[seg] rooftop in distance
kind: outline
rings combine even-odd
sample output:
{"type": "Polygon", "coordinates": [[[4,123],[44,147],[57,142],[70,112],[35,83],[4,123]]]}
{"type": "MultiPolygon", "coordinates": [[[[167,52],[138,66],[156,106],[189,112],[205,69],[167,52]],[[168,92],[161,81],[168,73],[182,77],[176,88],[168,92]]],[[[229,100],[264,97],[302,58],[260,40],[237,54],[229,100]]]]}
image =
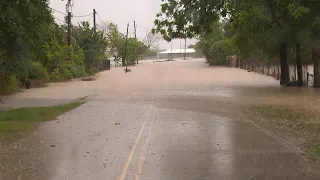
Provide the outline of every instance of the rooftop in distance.
{"type": "Polygon", "coordinates": [[[195,49],[194,48],[190,48],[184,49],[185,48],[181,49],[172,49],[172,50],[170,49],[159,53],[162,54],[173,54],[188,53],[195,53],[195,49]]]}

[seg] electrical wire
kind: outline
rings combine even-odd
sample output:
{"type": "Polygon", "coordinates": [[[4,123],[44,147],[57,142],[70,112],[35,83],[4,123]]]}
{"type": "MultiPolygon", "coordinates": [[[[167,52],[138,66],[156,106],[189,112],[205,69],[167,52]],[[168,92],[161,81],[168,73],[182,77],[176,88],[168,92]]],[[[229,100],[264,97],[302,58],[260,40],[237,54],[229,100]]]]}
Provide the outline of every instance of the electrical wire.
{"type": "Polygon", "coordinates": [[[97,15],[100,19],[105,25],[109,25],[98,15],[100,14],[96,13],[97,15]]]}
{"type": "Polygon", "coordinates": [[[89,21],[94,17],[92,16],[87,20],[87,21],[91,22],[89,21]]]}
{"type": "MultiPolygon", "coordinates": [[[[93,13],[89,14],[83,15],[74,15],[71,17],[87,17],[93,15],[93,13]]],[[[65,15],[69,15],[58,10],[51,8],[50,9],[52,10],[59,13],[65,15]]]]}
{"type": "Polygon", "coordinates": [[[56,18],[55,19],[64,23],[66,22],[60,19],[56,18]]]}
{"type": "Polygon", "coordinates": [[[66,15],[67,15],[67,14],[52,8],[50,9],[61,14],[66,15]]]}
{"type": "Polygon", "coordinates": [[[93,15],[93,13],[85,15],[83,15],[79,16],[81,15],[77,16],[72,16],[75,17],[85,17],[93,15]]]}

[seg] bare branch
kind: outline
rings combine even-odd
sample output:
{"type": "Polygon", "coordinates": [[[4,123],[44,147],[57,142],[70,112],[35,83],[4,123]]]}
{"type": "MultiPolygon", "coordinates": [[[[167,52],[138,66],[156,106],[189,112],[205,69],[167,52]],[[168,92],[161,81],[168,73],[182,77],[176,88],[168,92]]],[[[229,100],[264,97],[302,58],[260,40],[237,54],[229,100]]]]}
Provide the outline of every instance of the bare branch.
{"type": "Polygon", "coordinates": [[[146,35],[143,40],[143,43],[149,48],[156,45],[156,44],[161,38],[162,37],[158,34],[154,34],[150,31],[146,29],[145,28],[146,34],[146,35]]]}

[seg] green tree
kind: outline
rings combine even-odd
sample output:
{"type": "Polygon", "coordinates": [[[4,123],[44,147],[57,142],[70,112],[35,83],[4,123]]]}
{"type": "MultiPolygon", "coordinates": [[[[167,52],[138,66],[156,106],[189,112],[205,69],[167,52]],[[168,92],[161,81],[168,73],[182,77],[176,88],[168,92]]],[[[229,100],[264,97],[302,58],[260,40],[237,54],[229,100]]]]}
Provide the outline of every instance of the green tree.
{"type": "Polygon", "coordinates": [[[84,61],[87,72],[98,72],[102,63],[102,61],[107,59],[106,53],[108,45],[108,41],[103,32],[98,30],[95,33],[94,30],[90,25],[89,22],[81,22],[78,26],[73,28],[73,35],[74,41],[73,46],[75,46],[83,50],[84,52],[84,61]]]}
{"type": "MultiPolygon", "coordinates": [[[[1,85],[11,82],[17,82],[13,78],[23,79],[27,76],[28,70],[28,65],[34,58],[39,57],[44,54],[42,46],[46,35],[46,30],[53,22],[53,18],[49,9],[47,0],[31,0],[27,1],[17,0],[15,1],[0,1],[0,8],[1,13],[0,24],[0,81],[2,81],[1,85]]],[[[4,89],[6,87],[1,87],[0,89],[4,89]]]]}
{"type": "MultiPolygon", "coordinates": [[[[233,29],[232,33],[226,36],[232,40],[234,50],[243,58],[255,56],[260,57],[264,63],[267,59],[279,57],[281,68],[281,73],[280,84],[287,84],[289,80],[288,53],[293,49],[296,49],[296,57],[299,76],[299,81],[301,81],[301,65],[300,61],[301,47],[301,39],[296,37],[301,37],[303,28],[314,23],[314,21],[305,21],[306,15],[311,15],[313,20],[317,13],[310,13],[310,8],[316,9],[315,2],[311,1],[294,1],[272,0],[214,0],[210,1],[200,0],[181,1],[173,0],[165,0],[161,6],[161,12],[158,13],[155,22],[156,27],[152,31],[161,33],[165,39],[169,41],[174,38],[178,38],[184,35],[188,37],[193,37],[201,34],[205,32],[208,33],[212,30],[211,25],[218,21],[222,17],[228,17],[230,20],[230,28],[233,29]]],[[[224,45],[229,45],[229,42],[224,45]]]]}
{"type": "Polygon", "coordinates": [[[110,42],[109,44],[109,48],[111,52],[117,52],[117,56],[114,58],[118,58],[122,59],[122,64],[123,66],[128,65],[135,65],[135,60],[142,57],[143,53],[146,52],[149,46],[148,46],[141,41],[138,40],[134,38],[128,38],[127,49],[128,50],[125,49],[126,39],[124,34],[120,33],[116,24],[110,23],[106,26],[104,31],[110,42]],[[127,55],[125,58],[125,50],[127,55]]]}

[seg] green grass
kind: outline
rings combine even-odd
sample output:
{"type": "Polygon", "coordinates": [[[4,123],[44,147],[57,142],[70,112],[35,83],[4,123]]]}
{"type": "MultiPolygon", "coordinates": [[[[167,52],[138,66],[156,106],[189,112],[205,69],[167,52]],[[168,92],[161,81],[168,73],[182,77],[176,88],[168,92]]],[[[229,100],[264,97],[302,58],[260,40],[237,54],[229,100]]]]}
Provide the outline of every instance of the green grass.
{"type": "Polygon", "coordinates": [[[314,157],[318,159],[316,160],[320,160],[319,157],[320,159],[320,140],[318,139],[314,140],[313,140],[311,144],[309,146],[307,151],[309,151],[309,153],[314,157]]]}
{"type": "Polygon", "coordinates": [[[9,138],[18,134],[22,132],[26,132],[26,131],[31,129],[36,126],[40,123],[46,121],[55,120],[58,116],[78,107],[84,103],[81,101],[76,101],[68,104],[48,107],[35,107],[15,109],[10,110],[6,111],[0,111],[0,139],[5,138],[9,138]]]}
{"type": "Polygon", "coordinates": [[[307,115],[305,112],[299,111],[296,109],[291,109],[286,107],[276,106],[270,106],[272,105],[266,106],[266,105],[264,106],[253,106],[252,110],[256,113],[258,113],[262,115],[266,118],[274,120],[290,120],[295,121],[299,120],[304,119],[308,116],[307,115]]]}
{"type": "Polygon", "coordinates": [[[281,131],[288,131],[294,133],[298,136],[302,135],[309,140],[303,145],[307,153],[312,156],[316,158],[319,163],[320,161],[320,138],[319,134],[320,130],[320,123],[316,123],[320,121],[319,116],[309,112],[303,110],[298,108],[266,105],[260,105],[258,106],[252,106],[251,109],[254,115],[254,119],[262,121],[264,124],[269,125],[269,128],[273,128],[273,130],[281,129],[281,131]]]}

